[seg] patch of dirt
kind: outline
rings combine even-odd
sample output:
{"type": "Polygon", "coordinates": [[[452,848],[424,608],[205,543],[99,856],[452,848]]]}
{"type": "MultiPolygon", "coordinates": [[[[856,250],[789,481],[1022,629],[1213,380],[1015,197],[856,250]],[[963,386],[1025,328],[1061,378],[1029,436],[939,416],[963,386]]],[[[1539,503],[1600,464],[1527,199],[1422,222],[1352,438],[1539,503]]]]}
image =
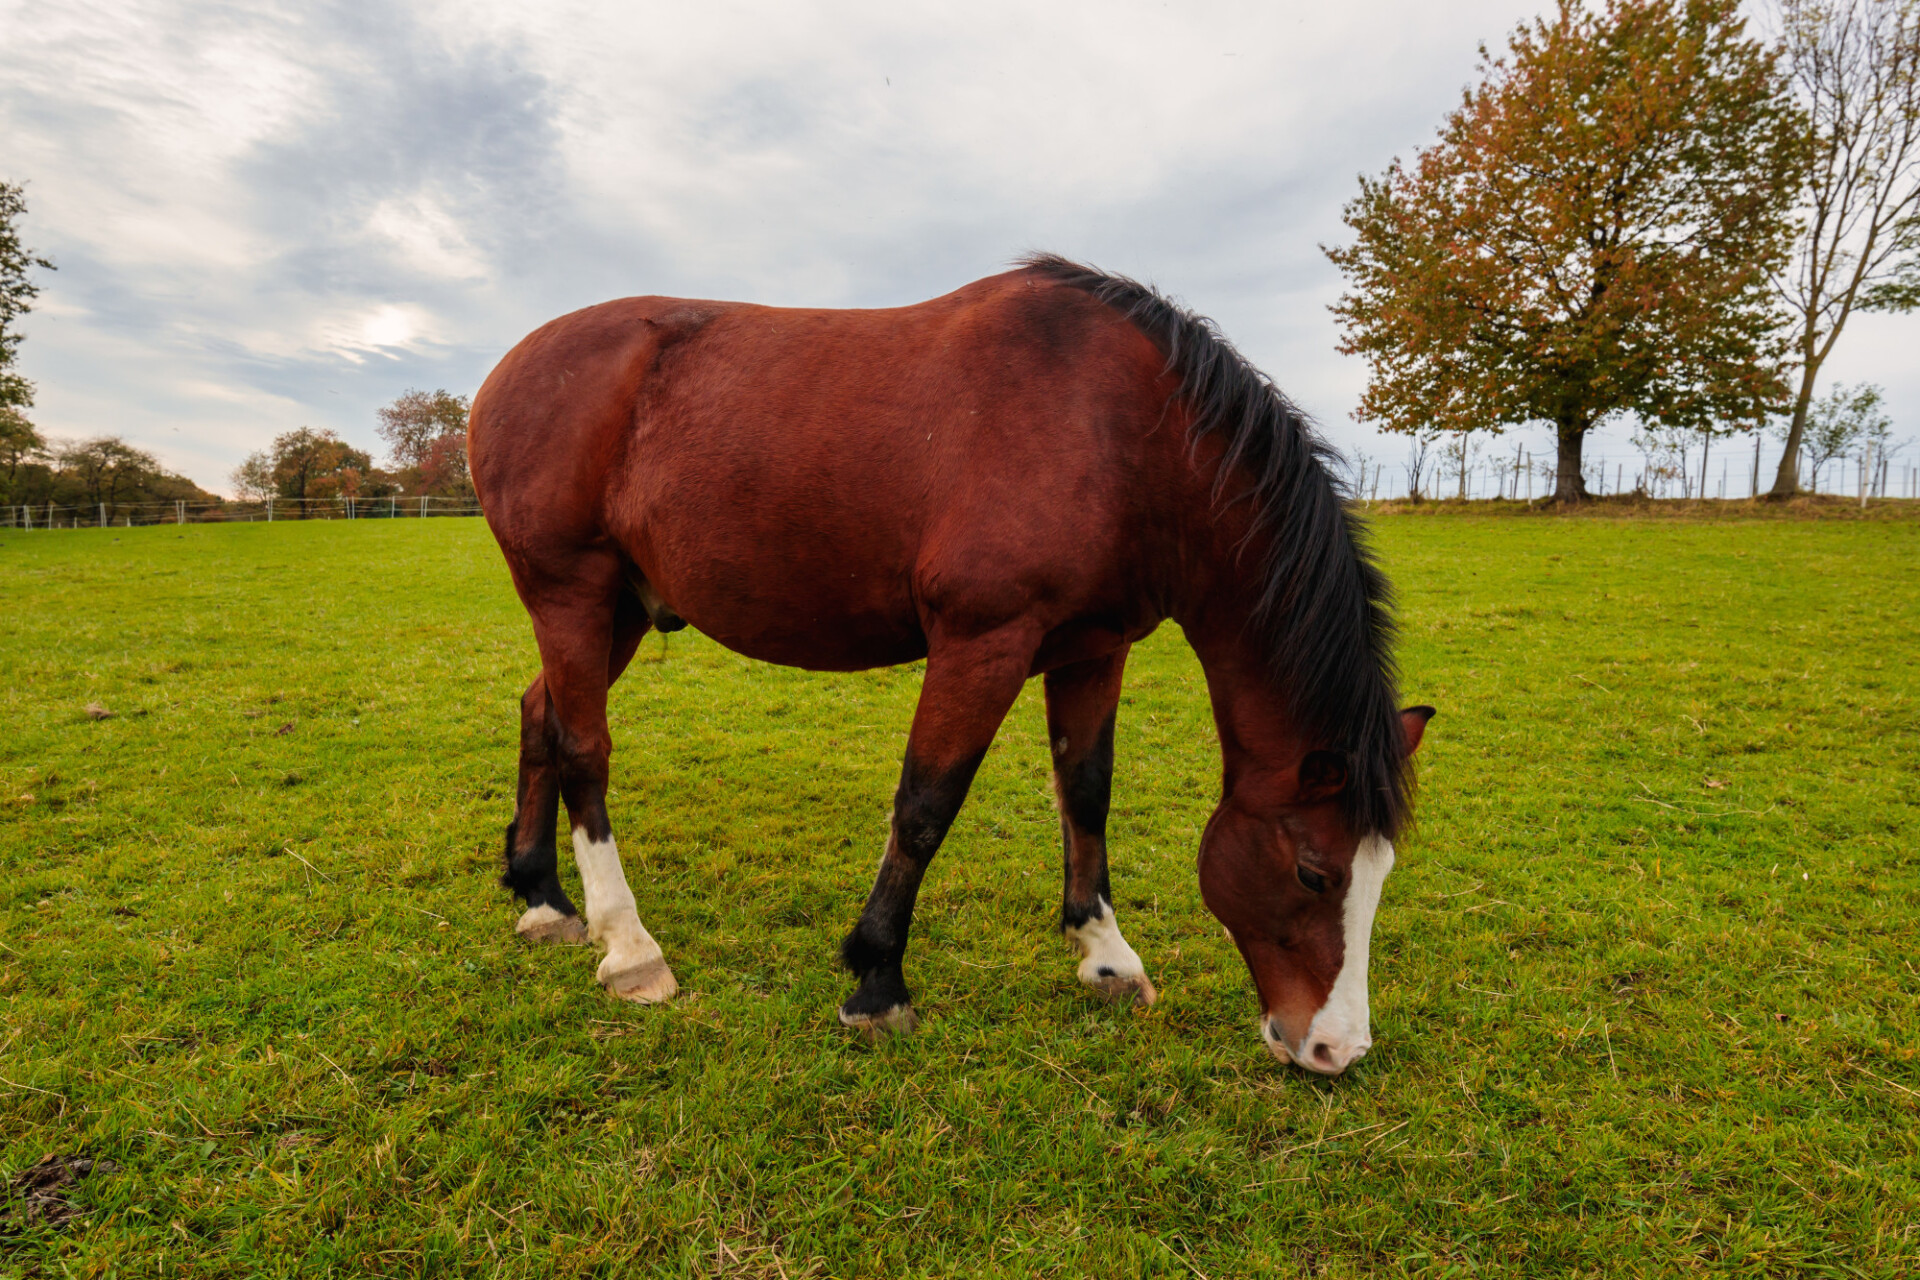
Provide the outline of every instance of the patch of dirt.
{"type": "Polygon", "coordinates": [[[97,1160],[88,1156],[50,1154],[15,1176],[8,1184],[6,1201],[0,1203],[0,1235],[12,1234],[37,1224],[58,1228],[84,1213],[67,1198],[66,1191],[82,1179],[92,1175],[117,1172],[120,1166],[109,1160],[97,1160]]]}

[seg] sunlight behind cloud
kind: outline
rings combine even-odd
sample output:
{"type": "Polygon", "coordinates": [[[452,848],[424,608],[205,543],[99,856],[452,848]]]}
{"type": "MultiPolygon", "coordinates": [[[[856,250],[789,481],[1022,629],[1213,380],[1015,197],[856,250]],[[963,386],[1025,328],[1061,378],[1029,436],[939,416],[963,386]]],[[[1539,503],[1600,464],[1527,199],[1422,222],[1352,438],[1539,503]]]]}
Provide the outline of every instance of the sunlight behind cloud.
{"type": "Polygon", "coordinates": [[[392,360],[400,359],[405,350],[424,341],[423,332],[431,322],[428,313],[419,307],[388,304],[344,321],[329,323],[322,328],[322,344],[355,364],[377,355],[392,360]]]}

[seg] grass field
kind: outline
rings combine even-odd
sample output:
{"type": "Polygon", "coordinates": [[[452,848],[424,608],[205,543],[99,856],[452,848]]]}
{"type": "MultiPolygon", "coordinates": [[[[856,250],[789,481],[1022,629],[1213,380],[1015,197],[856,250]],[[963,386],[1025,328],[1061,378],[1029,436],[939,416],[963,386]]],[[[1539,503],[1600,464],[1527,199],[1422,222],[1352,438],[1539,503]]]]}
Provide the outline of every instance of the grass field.
{"type": "Polygon", "coordinates": [[[616,694],[613,814],[642,912],[686,993],[662,1009],[614,1004],[594,986],[588,952],[519,943],[495,864],[512,797],[517,694],[534,672],[530,631],[480,521],[322,523],[1,535],[0,559],[0,1181],[55,1153],[114,1162],[65,1190],[73,1218],[0,1201],[0,1276],[640,1275],[847,1276],[1911,1275],[1920,1269],[1920,673],[1919,521],[1676,521],[1389,516],[1377,536],[1403,597],[1405,694],[1441,708],[1423,749],[1421,820],[1388,884],[1374,945],[1375,1050],[1333,1082],[1270,1061],[1243,965],[1199,903],[1191,866],[1219,767],[1197,667],[1173,626],[1137,649],[1122,710],[1112,838],[1118,905],[1164,999],[1133,1012],[1087,995],[1057,934],[1058,858],[1037,686],[1015,708],[926,884],[908,964],[923,1030],[874,1047],[838,1027],[835,948],[868,888],[919,676],[913,669],[825,677],[751,664],[690,633],[650,640],[616,694]]]}

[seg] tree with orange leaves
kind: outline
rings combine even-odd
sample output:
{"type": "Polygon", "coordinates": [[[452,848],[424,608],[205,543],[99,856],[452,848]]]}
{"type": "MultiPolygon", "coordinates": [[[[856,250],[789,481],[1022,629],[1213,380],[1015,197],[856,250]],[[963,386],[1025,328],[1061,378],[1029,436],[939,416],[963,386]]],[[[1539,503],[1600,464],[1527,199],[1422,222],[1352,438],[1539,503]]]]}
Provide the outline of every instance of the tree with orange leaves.
{"type": "Polygon", "coordinates": [[[405,493],[473,499],[474,493],[466,459],[466,438],[469,398],[439,388],[431,393],[410,388],[389,405],[376,410],[380,421],[377,430],[391,448],[394,466],[405,493]]]}
{"type": "Polygon", "coordinates": [[[1356,416],[1390,431],[1495,431],[1531,421],[1552,424],[1559,442],[1554,499],[1573,503],[1586,498],[1581,452],[1589,431],[1611,415],[1631,414],[1649,423],[1711,431],[1757,426],[1782,399],[1782,318],[1769,279],[1787,261],[1802,144],[1796,111],[1770,49],[1746,34],[1736,0],[1609,0],[1602,13],[1562,0],[1556,15],[1516,29],[1504,57],[1482,52],[1482,81],[1447,119],[1435,144],[1362,185],[1343,213],[1356,242],[1325,250],[1347,277],[1348,289],[1333,309],[1343,325],[1342,352],[1367,357],[1371,375],[1356,416]]]}

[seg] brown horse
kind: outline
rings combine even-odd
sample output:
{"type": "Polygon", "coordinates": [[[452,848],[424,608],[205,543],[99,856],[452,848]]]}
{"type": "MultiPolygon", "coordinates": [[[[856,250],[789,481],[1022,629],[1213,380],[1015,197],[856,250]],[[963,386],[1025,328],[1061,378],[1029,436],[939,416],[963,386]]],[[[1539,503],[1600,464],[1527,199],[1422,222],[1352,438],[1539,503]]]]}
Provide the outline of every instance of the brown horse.
{"type": "Polygon", "coordinates": [[[598,978],[614,995],[646,1003],[670,998],[678,987],[623,878],[605,804],[610,746],[606,698],[646,631],[690,625],[745,656],[821,671],[927,661],[877,881],[840,954],[859,981],[840,1018],[878,1033],[915,1021],[902,966],[917,890],[1000,723],[1027,679],[1042,676],[1065,856],[1062,931],[1080,950],[1079,979],[1109,994],[1152,1003],[1156,991],[1115,921],[1105,842],[1117,705],[1128,648],[1170,617],[1181,625],[1204,667],[1224,759],[1223,793],[1198,854],[1201,895],[1241,950],[1262,1001],[1261,1033],[1274,1055],[1323,1072],[1340,1072],[1371,1046],[1366,979],[1371,921],[1411,799],[1410,760],[1432,708],[1396,711],[1386,587],[1329,472],[1330,454],[1289,401],[1210,325],[1145,286],[1049,256],[921,305],[881,310],[802,310],[643,296],[584,309],[537,329],[502,360],[474,401],[469,431],[473,481],[534,627],[543,669],[524,695],[518,791],[503,882],[525,900],[522,935],[603,942],[598,978]],[[585,896],[585,927],[557,879],[556,805],[564,797],[585,896]]]}

